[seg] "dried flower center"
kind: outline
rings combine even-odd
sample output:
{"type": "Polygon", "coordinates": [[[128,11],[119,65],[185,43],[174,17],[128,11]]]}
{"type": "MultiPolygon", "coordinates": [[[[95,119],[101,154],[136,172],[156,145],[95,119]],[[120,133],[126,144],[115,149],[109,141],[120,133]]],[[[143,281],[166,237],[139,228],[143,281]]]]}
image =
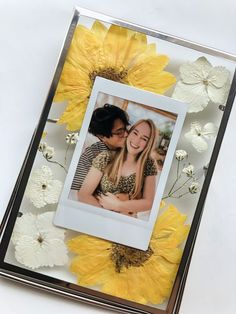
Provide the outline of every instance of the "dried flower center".
{"type": "Polygon", "coordinates": [[[124,70],[118,71],[111,67],[109,67],[104,69],[98,70],[96,70],[90,73],[89,76],[93,84],[95,80],[97,76],[98,76],[111,80],[122,83],[124,79],[127,75],[127,70],[124,70]]]}
{"type": "Polygon", "coordinates": [[[210,82],[206,79],[204,79],[203,82],[203,84],[207,86],[209,83],[210,82]]]}
{"type": "Polygon", "coordinates": [[[41,245],[43,242],[43,238],[40,234],[37,239],[37,240],[41,245]]]}
{"type": "Polygon", "coordinates": [[[123,267],[129,268],[131,266],[135,267],[139,267],[143,265],[151,256],[153,253],[152,249],[150,247],[145,251],[140,250],[138,249],[132,248],[118,244],[114,244],[112,245],[111,254],[111,259],[113,262],[115,266],[116,271],[119,273],[123,267]]]}

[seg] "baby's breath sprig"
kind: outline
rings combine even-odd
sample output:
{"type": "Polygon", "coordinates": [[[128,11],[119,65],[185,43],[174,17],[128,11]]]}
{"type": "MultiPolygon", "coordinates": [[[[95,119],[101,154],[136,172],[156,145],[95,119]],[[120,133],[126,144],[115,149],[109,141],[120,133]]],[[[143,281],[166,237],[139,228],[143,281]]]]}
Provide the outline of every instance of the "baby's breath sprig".
{"type": "Polygon", "coordinates": [[[176,178],[173,183],[167,195],[162,198],[162,199],[173,198],[181,198],[186,195],[189,194],[193,194],[197,193],[200,187],[200,185],[197,181],[200,179],[201,175],[201,171],[195,171],[195,169],[193,165],[189,163],[187,166],[184,163],[182,166],[182,170],[180,169],[181,167],[181,163],[188,157],[188,153],[184,150],[177,150],[175,154],[175,157],[177,161],[176,174],[176,178]],[[184,173],[184,178],[183,176],[184,173]]]}
{"type": "Polygon", "coordinates": [[[43,156],[47,161],[47,162],[56,164],[63,168],[66,173],[68,172],[64,165],[63,165],[57,161],[51,159],[54,157],[55,153],[54,147],[48,146],[46,142],[41,142],[38,148],[39,152],[41,152],[43,156]]]}
{"type": "Polygon", "coordinates": [[[67,162],[67,156],[69,148],[71,145],[75,145],[77,142],[79,138],[79,137],[78,133],[68,133],[66,136],[66,143],[68,144],[67,147],[65,154],[64,161],[65,159],[65,165],[67,162]]]}

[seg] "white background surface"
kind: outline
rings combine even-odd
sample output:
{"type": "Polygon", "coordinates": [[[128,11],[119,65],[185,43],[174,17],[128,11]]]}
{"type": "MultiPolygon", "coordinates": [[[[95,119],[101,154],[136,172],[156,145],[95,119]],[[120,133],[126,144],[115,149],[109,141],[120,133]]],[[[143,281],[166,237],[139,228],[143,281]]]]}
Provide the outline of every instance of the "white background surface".
{"type": "MultiPolygon", "coordinates": [[[[45,99],[53,74],[59,52],[71,17],[73,6],[78,5],[168,33],[236,54],[235,30],[236,26],[236,2],[232,0],[219,1],[211,0],[185,1],[133,0],[109,1],[81,0],[77,2],[72,0],[27,0],[0,0],[0,152],[0,218],[2,217],[11,194],[17,176],[24,158],[32,133],[35,127],[45,99]]],[[[236,302],[235,298],[236,284],[236,247],[235,243],[236,233],[236,212],[234,196],[235,192],[236,158],[236,143],[235,139],[236,129],[236,108],[233,109],[207,199],[204,213],[189,273],[180,313],[185,314],[223,314],[235,314],[236,302]]],[[[85,314],[94,313],[110,313],[110,312],[65,299],[42,292],[0,279],[0,305],[1,313],[35,314],[64,313],[81,313],[85,314]]]]}

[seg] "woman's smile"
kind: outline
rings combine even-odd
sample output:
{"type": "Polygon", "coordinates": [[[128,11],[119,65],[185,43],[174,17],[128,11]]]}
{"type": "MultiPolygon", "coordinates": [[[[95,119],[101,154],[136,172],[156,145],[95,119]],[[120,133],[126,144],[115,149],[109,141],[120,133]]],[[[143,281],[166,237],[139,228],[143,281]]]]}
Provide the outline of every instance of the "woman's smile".
{"type": "Polygon", "coordinates": [[[146,147],[150,137],[151,131],[149,126],[146,122],[142,122],[136,126],[129,134],[127,138],[127,149],[128,153],[133,154],[138,154],[142,152],[145,148],[146,147]]]}
{"type": "Polygon", "coordinates": [[[130,146],[135,149],[138,149],[140,147],[138,145],[134,144],[131,142],[130,141],[130,146]]]}

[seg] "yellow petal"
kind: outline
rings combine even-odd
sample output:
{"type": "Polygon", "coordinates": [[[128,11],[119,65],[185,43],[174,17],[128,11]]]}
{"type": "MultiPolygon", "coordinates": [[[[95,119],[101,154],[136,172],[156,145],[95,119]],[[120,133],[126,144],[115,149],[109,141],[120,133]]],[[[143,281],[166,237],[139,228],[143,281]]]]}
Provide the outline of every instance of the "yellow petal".
{"type": "Polygon", "coordinates": [[[99,38],[95,36],[95,34],[85,27],[81,25],[76,28],[67,58],[68,62],[81,67],[83,69],[88,73],[94,70],[94,66],[98,59],[98,54],[101,47],[102,43],[99,38]]]}
{"type": "Polygon", "coordinates": [[[136,60],[139,55],[143,53],[147,50],[147,40],[146,35],[140,33],[130,32],[130,37],[127,42],[126,49],[120,59],[120,64],[127,70],[131,67],[136,60]],[[122,59],[123,57],[123,61],[122,59]]]}
{"type": "Polygon", "coordinates": [[[158,255],[164,258],[171,263],[179,264],[178,263],[180,262],[182,255],[183,251],[181,249],[177,248],[167,248],[163,247],[163,248],[158,247],[157,249],[158,255]]]}
{"type": "Polygon", "coordinates": [[[143,61],[150,57],[155,57],[157,56],[156,45],[155,43],[151,43],[153,44],[149,44],[146,46],[146,50],[144,52],[137,56],[136,60],[136,64],[137,63],[141,64],[139,63],[145,62],[143,61]]]}
{"type": "Polygon", "coordinates": [[[174,231],[172,232],[167,236],[160,237],[155,240],[157,241],[153,240],[151,242],[151,246],[157,250],[158,251],[163,248],[164,249],[174,249],[176,248],[182,243],[186,240],[189,230],[190,227],[186,225],[184,225],[179,227],[174,231]]]}
{"type": "Polygon", "coordinates": [[[91,253],[95,255],[99,252],[103,252],[103,251],[107,252],[111,247],[111,243],[107,241],[94,237],[83,234],[71,239],[67,242],[68,249],[72,252],[81,255],[85,254],[86,255],[91,253]]]}
{"type": "Polygon", "coordinates": [[[88,101],[88,98],[91,92],[91,83],[87,75],[80,71],[77,71],[73,69],[66,67],[61,77],[61,79],[55,94],[54,99],[55,102],[69,100],[73,100],[78,102],[83,102],[88,101]]]}
{"type": "Polygon", "coordinates": [[[92,285],[103,284],[106,282],[113,276],[114,272],[114,268],[112,263],[110,259],[106,256],[98,256],[96,260],[93,255],[93,258],[89,258],[89,256],[83,256],[85,257],[81,257],[77,260],[74,259],[71,264],[70,268],[72,272],[77,274],[76,275],[78,276],[78,280],[81,285],[88,286],[92,285]]]}
{"type": "Polygon", "coordinates": [[[173,205],[169,205],[167,209],[159,216],[155,225],[153,233],[153,236],[154,240],[157,236],[159,238],[164,237],[170,235],[170,233],[174,232],[177,228],[185,223],[187,216],[180,213],[177,208],[173,205]]]}
{"type": "Polygon", "coordinates": [[[43,139],[47,136],[47,132],[45,131],[43,131],[41,138],[42,139],[43,139]]]}
{"type": "Polygon", "coordinates": [[[63,124],[66,123],[67,125],[66,129],[70,131],[76,131],[80,129],[82,124],[85,113],[87,107],[87,103],[75,103],[69,102],[69,104],[66,108],[66,109],[60,118],[57,123],[59,124],[63,124]]]}
{"type": "Polygon", "coordinates": [[[123,65],[124,58],[127,46],[129,43],[127,39],[128,37],[128,32],[126,28],[114,25],[111,25],[109,29],[104,40],[103,47],[104,54],[106,57],[106,66],[111,68],[120,69],[123,65]]]}
{"type": "Polygon", "coordinates": [[[100,39],[100,41],[103,41],[106,35],[107,31],[107,29],[104,24],[103,25],[100,21],[96,20],[93,24],[92,28],[91,29],[91,30],[94,34],[96,37],[100,39]]]}
{"type": "Polygon", "coordinates": [[[112,244],[107,241],[85,235],[80,235],[68,242],[69,250],[78,254],[78,256],[72,260],[71,271],[77,275],[79,285],[89,286],[100,285],[102,292],[121,298],[144,304],[150,303],[155,304],[163,303],[170,295],[182,255],[182,250],[178,247],[187,235],[189,227],[184,225],[186,217],[179,212],[172,204],[160,216],[156,224],[156,232],[155,236],[151,241],[151,246],[153,253],[150,258],[139,267],[131,266],[129,268],[123,267],[120,273],[116,272],[115,266],[110,257],[111,249],[112,244]]]}
{"type": "Polygon", "coordinates": [[[127,80],[130,85],[143,89],[156,93],[162,94],[168,90],[176,81],[174,75],[170,73],[162,71],[165,66],[167,65],[168,61],[168,56],[156,56],[154,57],[149,57],[140,62],[136,64],[128,71],[127,80]]]}

